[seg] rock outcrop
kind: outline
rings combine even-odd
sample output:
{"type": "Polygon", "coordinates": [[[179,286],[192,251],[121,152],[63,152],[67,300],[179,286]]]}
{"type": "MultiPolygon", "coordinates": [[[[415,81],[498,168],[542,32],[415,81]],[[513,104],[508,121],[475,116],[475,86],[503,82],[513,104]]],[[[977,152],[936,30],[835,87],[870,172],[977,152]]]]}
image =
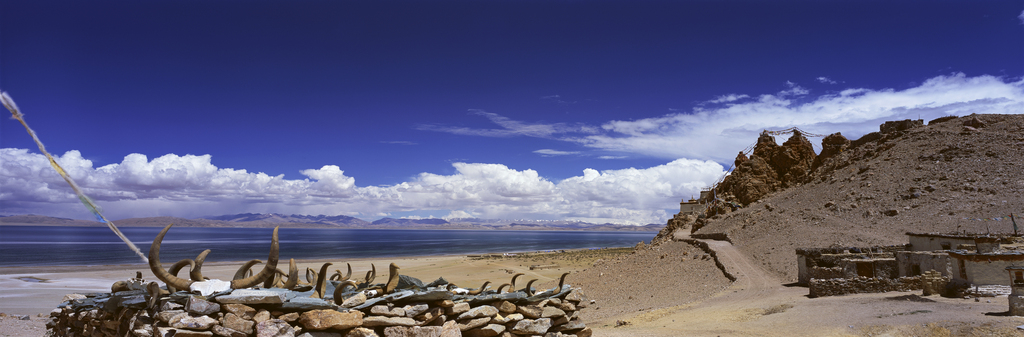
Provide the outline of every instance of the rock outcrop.
{"type": "Polygon", "coordinates": [[[734,196],[740,203],[745,205],[758,200],[775,191],[805,182],[817,156],[810,141],[799,132],[795,132],[782,146],[776,144],[774,137],[767,133],[762,133],[758,139],[751,157],[747,158],[741,154],[736,158],[734,171],[719,185],[718,194],[725,196],[734,196]]]}

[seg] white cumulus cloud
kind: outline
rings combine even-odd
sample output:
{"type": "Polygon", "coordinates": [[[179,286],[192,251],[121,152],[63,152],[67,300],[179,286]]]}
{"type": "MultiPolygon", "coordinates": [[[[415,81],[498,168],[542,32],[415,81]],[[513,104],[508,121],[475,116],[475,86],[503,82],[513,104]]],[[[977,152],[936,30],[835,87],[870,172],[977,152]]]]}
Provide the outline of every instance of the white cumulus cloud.
{"type": "MultiPolygon", "coordinates": [[[[405,182],[388,186],[357,186],[355,178],[346,175],[339,166],[331,165],[300,171],[309,178],[299,180],[214,166],[209,155],[166,155],[152,159],[140,154],[129,154],[119,163],[96,168],[77,151],[69,151],[56,159],[89,195],[95,198],[105,210],[107,216],[114,219],[145,216],[176,216],[189,217],[247,212],[346,215],[368,218],[399,212],[422,211],[448,211],[446,218],[511,218],[585,221],[638,224],[663,223],[679,199],[694,194],[723,174],[723,168],[715,162],[682,159],[651,168],[598,171],[586,168],[581,176],[553,182],[534,170],[515,170],[501,164],[475,163],[453,163],[456,173],[445,175],[424,172],[405,182]]],[[[66,184],[49,165],[44,156],[24,149],[0,148],[0,209],[6,214],[29,213],[81,218],[90,218],[66,184]]]]}
{"type": "Polygon", "coordinates": [[[696,108],[690,113],[670,114],[658,117],[627,121],[610,121],[602,124],[603,133],[571,139],[586,146],[598,149],[670,159],[679,158],[711,159],[725,163],[731,162],[736,152],[753,143],[763,129],[783,129],[795,126],[812,133],[825,134],[840,132],[852,139],[877,130],[878,126],[887,120],[920,119],[928,120],[949,115],[961,116],[976,113],[1018,114],[1024,111],[1024,81],[1009,82],[994,76],[967,77],[962,73],[928,79],[918,86],[901,90],[883,89],[850,88],[833,94],[825,94],[809,100],[805,97],[799,104],[790,97],[797,95],[807,95],[807,90],[791,83],[789,89],[773,95],[762,95],[756,100],[741,102],[718,108],[696,108]]]}

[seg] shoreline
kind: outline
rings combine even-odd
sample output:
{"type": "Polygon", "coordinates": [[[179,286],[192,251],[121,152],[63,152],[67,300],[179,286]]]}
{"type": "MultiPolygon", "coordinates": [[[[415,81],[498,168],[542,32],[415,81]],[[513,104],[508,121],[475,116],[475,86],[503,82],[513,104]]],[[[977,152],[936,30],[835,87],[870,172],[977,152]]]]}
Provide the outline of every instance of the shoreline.
{"type": "MultiPolygon", "coordinates": [[[[387,277],[387,264],[394,263],[401,267],[401,274],[411,276],[426,282],[442,277],[450,282],[468,287],[477,287],[485,281],[500,284],[516,273],[524,273],[538,280],[538,285],[547,286],[555,284],[562,272],[576,272],[591,266],[593,262],[568,257],[579,251],[593,251],[601,254],[631,250],[630,246],[593,250],[588,249],[558,250],[551,252],[529,252],[512,257],[471,257],[467,255],[445,255],[340,259],[313,259],[295,260],[302,278],[307,267],[318,271],[324,263],[331,263],[330,272],[347,269],[346,264],[352,264],[352,279],[362,280],[371,267],[376,265],[378,281],[387,277]],[[538,261],[554,261],[556,268],[531,268],[531,265],[540,265],[548,263],[538,261]]],[[[79,266],[38,266],[0,267],[0,312],[9,314],[30,315],[45,314],[56,308],[66,294],[77,293],[108,292],[114,282],[134,278],[137,272],[142,272],[143,280],[162,283],[154,277],[147,264],[134,264],[79,266]]],[[[228,281],[245,261],[204,262],[202,271],[206,277],[228,281]]],[[[277,268],[287,269],[288,261],[279,261],[277,268]]],[[[263,265],[255,265],[252,270],[258,271],[263,265]]],[[[162,261],[165,269],[171,264],[162,261]]]]}
{"type": "MultiPolygon", "coordinates": [[[[525,255],[532,254],[545,254],[614,249],[633,248],[626,246],[620,247],[578,248],[541,251],[514,251],[467,254],[414,255],[408,256],[389,256],[373,257],[339,258],[296,259],[296,264],[304,264],[332,262],[341,261],[346,264],[355,261],[375,261],[385,259],[402,259],[453,258],[463,257],[468,258],[491,257],[507,254],[525,255]]],[[[148,271],[150,267],[145,263],[140,262],[131,264],[67,265],[42,265],[20,266],[0,266],[0,275],[5,275],[35,273],[51,273],[53,269],[59,269],[64,272],[103,271],[120,270],[136,268],[141,268],[148,271]]],[[[203,264],[204,267],[210,266],[241,265],[249,260],[238,260],[236,261],[208,261],[203,264]]],[[[284,270],[289,262],[282,260],[278,262],[278,268],[284,270]]],[[[160,261],[165,266],[172,264],[167,261],[160,261]]]]}

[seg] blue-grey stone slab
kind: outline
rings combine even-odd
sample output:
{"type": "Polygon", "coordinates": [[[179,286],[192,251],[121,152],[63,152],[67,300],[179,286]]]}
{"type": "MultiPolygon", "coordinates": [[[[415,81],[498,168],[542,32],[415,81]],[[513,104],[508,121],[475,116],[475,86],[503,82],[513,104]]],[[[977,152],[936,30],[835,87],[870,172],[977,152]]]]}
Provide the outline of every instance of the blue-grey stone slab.
{"type": "Polygon", "coordinates": [[[364,310],[362,309],[368,308],[381,302],[384,301],[384,297],[378,297],[374,298],[369,299],[361,305],[357,306],[351,309],[358,310],[364,310]]]}
{"type": "Polygon", "coordinates": [[[303,311],[329,309],[336,309],[336,306],[322,299],[305,297],[297,297],[288,300],[288,301],[282,304],[280,308],[286,311],[303,311]]]}
{"type": "Polygon", "coordinates": [[[280,304],[285,302],[287,290],[283,289],[275,289],[261,289],[257,290],[253,289],[239,289],[235,290],[230,294],[217,297],[216,301],[223,304],[235,303],[242,304],[280,304]]]}

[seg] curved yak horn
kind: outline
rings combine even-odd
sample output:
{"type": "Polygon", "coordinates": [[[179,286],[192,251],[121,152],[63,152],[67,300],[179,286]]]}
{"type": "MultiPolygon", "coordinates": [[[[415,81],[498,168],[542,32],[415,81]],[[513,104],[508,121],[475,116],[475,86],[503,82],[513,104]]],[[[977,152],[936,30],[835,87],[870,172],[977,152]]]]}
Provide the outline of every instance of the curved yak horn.
{"type": "Polygon", "coordinates": [[[566,277],[566,276],[570,274],[570,272],[566,272],[561,275],[561,276],[559,280],[558,287],[552,291],[553,295],[558,293],[563,289],[564,285],[564,281],[566,277]]]}
{"type": "MultiPolygon", "coordinates": [[[[169,272],[172,276],[177,276],[178,272],[186,265],[190,265],[190,270],[195,267],[195,262],[190,259],[184,259],[180,260],[170,267],[169,272]]],[[[172,293],[178,291],[172,285],[168,285],[168,291],[172,293]]],[[[186,289],[180,289],[183,290],[188,290],[186,289]]]]}
{"type": "Polygon", "coordinates": [[[255,259],[247,262],[240,267],[233,276],[232,280],[242,279],[248,276],[246,275],[251,273],[251,269],[254,265],[262,263],[262,260],[255,259]]]}
{"type": "Polygon", "coordinates": [[[477,295],[484,291],[487,286],[487,285],[491,283],[490,281],[485,281],[481,286],[481,287],[476,290],[470,291],[469,290],[468,295],[477,295]]]}
{"type": "Polygon", "coordinates": [[[501,294],[504,288],[511,286],[511,284],[509,283],[505,283],[501,285],[497,288],[497,293],[500,294],[501,294]]]}
{"type": "Polygon", "coordinates": [[[307,266],[305,276],[306,282],[311,284],[315,283],[316,279],[316,272],[312,269],[308,267],[307,266]]]}
{"type": "Polygon", "coordinates": [[[400,269],[395,263],[391,263],[389,267],[389,279],[384,288],[384,293],[388,294],[392,293],[397,286],[400,279],[398,271],[400,269]]]}
{"type": "Polygon", "coordinates": [[[523,273],[518,273],[514,275],[511,280],[511,289],[514,291],[516,283],[517,278],[526,274],[523,273]]]}
{"type": "Polygon", "coordinates": [[[190,271],[190,278],[194,281],[204,281],[205,277],[202,275],[201,270],[203,264],[207,256],[211,251],[210,249],[206,249],[198,255],[195,260],[195,265],[190,271]]]}
{"type": "Polygon", "coordinates": [[[315,287],[315,291],[312,297],[319,298],[323,298],[325,295],[325,285],[327,278],[328,267],[332,265],[332,263],[328,262],[323,264],[317,277],[317,281],[315,287]]]}
{"type": "Polygon", "coordinates": [[[298,270],[294,258],[289,260],[289,267],[288,280],[284,283],[283,288],[290,290],[294,289],[298,284],[298,270]]]}
{"type": "Polygon", "coordinates": [[[336,268],[335,273],[332,274],[330,278],[331,281],[340,281],[342,276],[341,272],[338,268],[337,270],[336,268]]]}
{"type": "Polygon", "coordinates": [[[536,294],[534,292],[532,289],[532,284],[538,280],[536,279],[531,279],[527,284],[525,288],[525,291],[528,296],[532,296],[536,294]]]}
{"type": "Polygon", "coordinates": [[[261,271],[255,275],[244,279],[231,281],[231,289],[242,289],[251,287],[263,281],[267,278],[273,276],[277,268],[279,253],[278,227],[275,227],[272,236],[272,241],[267,263],[261,271]]]}
{"type": "Polygon", "coordinates": [[[346,263],[347,265],[347,274],[340,280],[348,280],[351,278],[352,272],[352,268],[350,264],[351,263],[346,263]]]}
{"type": "Polygon", "coordinates": [[[263,281],[262,287],[266,289],[267,288],[271,288],[275,286],[285,274],[281,269],[275,268],[274,272],[272,276],[263,281]]]}
{"type": "Polygon", "coordinates": [[[193,281],[180,278],[169,273],[160,265],[159,256],[160,247],[163,239],[169,229],[174,224],[172,224],[165,227],[155,238],[149,252],[149,265],[151,270],[156,277],[168,285],[168,287],[173,287],[176,289],[189,289],[193,281]]]}
{"type": "Polygon", "coordinates": [[[349,280],[345,280],[338,284],[335,289],[333,296],[335,303],[339,305],[344,302],[343,294],[346,287],[350,286],[354,287],[358,287],[358,285],[355,281],[349,280]]]}
{"type": "Polygon", "coordinates": [[[371,264],[372,270],[367,272],[366,278],[365,279],[365,283],[369,284],[373,282],[375,280],[376,274],[376,269],[374,264],[371,264]]]}

